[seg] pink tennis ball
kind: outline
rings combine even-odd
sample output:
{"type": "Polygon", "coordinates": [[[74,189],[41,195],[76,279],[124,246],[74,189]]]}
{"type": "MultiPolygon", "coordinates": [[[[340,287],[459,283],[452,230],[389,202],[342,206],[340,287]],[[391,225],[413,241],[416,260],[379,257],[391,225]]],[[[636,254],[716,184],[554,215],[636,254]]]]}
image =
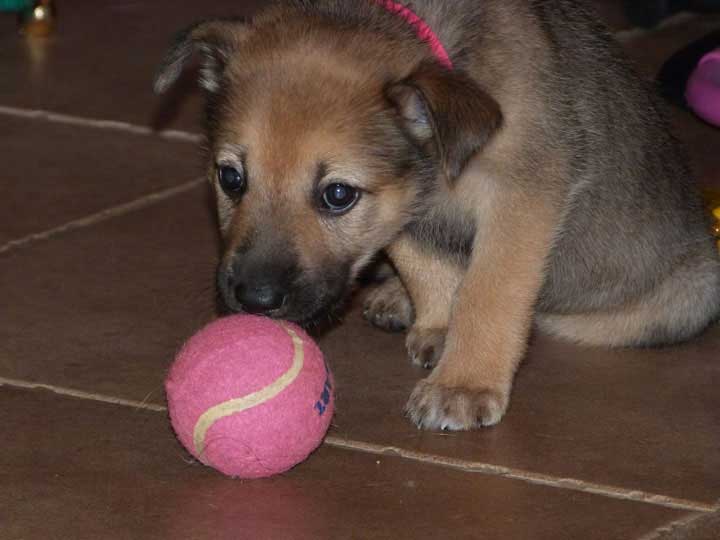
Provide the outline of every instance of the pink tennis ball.
{"type": "Polygon", "coordinates": [[[251,315],[234,315],[213,321],[188,340],[177,356],[165,382],[170,419],[178,438],[185,448],[200,461],[230,476],[244,478],[266,477],[286,471],[307,458],[320,444],[328,429],[334,409],[332,377],[316,344],[302,329],[292,323],[251,315]]]}

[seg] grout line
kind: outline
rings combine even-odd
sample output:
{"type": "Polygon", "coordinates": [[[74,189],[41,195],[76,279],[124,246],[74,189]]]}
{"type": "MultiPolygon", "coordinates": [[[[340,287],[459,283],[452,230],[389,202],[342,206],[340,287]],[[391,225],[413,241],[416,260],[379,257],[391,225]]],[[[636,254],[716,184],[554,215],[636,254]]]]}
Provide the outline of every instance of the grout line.
{"type": "Polygon", "coordinates": [[[138,409],[147,410],[157,412],[163,412],[167,411],[167,407],[141,401],[119,398],[102,394],[92,393],[65,387],[60,387],[52,385],[21,380],[10,378],[0,377],[0,387],[5,386],[16,388],[32,390],[45,390],[58,395],[111,404],[138,409]]]}
{"type": "Polygon", "coordinates": [[[97,224],[112,218],[139,210],[195,188],[206,182],[206,178],[198,178],[176,186],[148,194],[123,204],[112,206],[90,215],[70,221],[59,226],[10,241],[0,246],[0,256],[7,253],[38,241],[48,240],[58,235],[97,224]]]}
{"type": "MultiPolygon", "coordinates": [[[[325,439],[325,443],[331,447],[385,456],[392,455],[429,465],[442,466],[459,470],[523,481],[528,483],[604,496],[610,498],[649,504],[690,511],[707,513],[716,510],[715,505],[650,493],[638,490],[633,490],[569,478],[563,478],[480,462],[472,462],[441,456],[424,454],[416,451],[401,448],[345,439],[341,437],[329,435],[325,439]]],[[[132,408],[157,412],[167,412],[167,407],[142,401],[119,398],[102,394],[87,392],[70,388],[9,378],[0,377],[0,387],[5,386],[34,390],[44,390],[60,395],[132,408]]]]}
{"type": "Polygon", "coordinates": [[[676,538],[685,530],[689,529],[697,521],[706,517],[706,514],[700,514],[694,513],[675,521],[673,521],[664,525],[641,537],[639,540],[654,540],[669,539],[671,534],[676,538]]]}
{"type": "Polygon", "coordinates": [[[29,109],[5,106],[0,106],[0,114],[14,117],[45,120],[54,123],[117,131],[144,136],[157,136],[169,140],[198,143],[203,141],[203,135],[179,130],[163,130],[157,131],[147,126],[134,125],[127,122],[87,118],[59,113],[38,109],[29,109]]]}
{"type": "Polygon", "coordinates": [[[468,472],[472,472],[524,481],[533,484],[594,494],[616,499],[626,500],[697,512],[712,512],[714,505],[630,489],[584,481],[571,478],[564,478],[481,462],[471,462],[442,456],[432,455],[397,447],[351,440],[329,435],[324,441],[331,446],[379,455],[396,455],[403,458],[432,465],[439,465],[468,472]]]}

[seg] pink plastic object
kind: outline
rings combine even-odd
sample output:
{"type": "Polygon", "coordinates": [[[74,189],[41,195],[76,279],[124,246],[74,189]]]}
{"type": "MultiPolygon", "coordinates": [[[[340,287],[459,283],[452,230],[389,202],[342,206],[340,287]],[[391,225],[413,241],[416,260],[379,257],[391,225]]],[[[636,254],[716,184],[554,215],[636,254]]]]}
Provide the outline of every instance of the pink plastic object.
{"type": "Polygon", "coordinates": [[[689,79],[686,88],[686,99],[689,106],[698,116],[709,123],[720,127],[720,49],[716,49],[702,57],[689,79]]]}

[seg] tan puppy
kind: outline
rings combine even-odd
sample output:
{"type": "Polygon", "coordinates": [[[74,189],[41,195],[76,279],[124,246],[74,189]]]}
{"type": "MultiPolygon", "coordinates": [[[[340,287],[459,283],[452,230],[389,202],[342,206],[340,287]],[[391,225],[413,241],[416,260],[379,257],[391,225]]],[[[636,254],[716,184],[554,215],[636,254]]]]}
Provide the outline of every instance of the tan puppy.
{"type": "Polygon", "coordinates": [[[156,90],[164,91],[176,78],[195,49],[202,54],[202,84],[207,91],[209,177],[215,189],[226,251],[218,272],[218,285],[229,308],[310,323],[337,306],[352,288],[358,273],[383,249],[399,273],[370,294],[366,312],[370,320],[389,329],[410,325],[407,343],[412,359],[435,370],[415,387],[406,409],[412,421],[425,428],[465,429],[496,424],[507,410],[514,373],[524,354],[533,322],[545,331],[578,342],[609,346],[665,344],[691,338],[716,318],[720,309],[720,264],[683,156],[669,133],[660,104],[631,71],[618,48],[595,18],[572,0],[414,0],[411,13],[396,2],[365,0],[284,1],[248,22],[216,20],[198,24],[180,35],[156,81],[156,90]]]}

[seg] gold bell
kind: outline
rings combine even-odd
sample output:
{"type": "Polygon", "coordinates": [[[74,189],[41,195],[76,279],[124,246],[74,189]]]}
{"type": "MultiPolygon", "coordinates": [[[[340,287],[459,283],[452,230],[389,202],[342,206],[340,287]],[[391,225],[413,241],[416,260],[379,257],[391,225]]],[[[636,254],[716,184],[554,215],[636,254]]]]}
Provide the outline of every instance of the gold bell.
{"type": "Polygon", "coordinates": [[[53,31],[56,20],[56,9],[53,0],[37,0],[28,8],[20,12],[19,17],[21,32],[34,37],[43,37],[47,36],[53,31]]]}
{"type": "Polygon", "coordinates": [[[705,205],[712,217],[711,232],[715,236],[718,249],[720,250],[720,191],[712,189],[703,190],[703,196],[705,201],[705,205]]]}
{"type": "Polygon", "coordinates": [[[716,223],[718,222],[712,224],[711,230],[714,236],[720,238],[720,223],[716,223]]]}

